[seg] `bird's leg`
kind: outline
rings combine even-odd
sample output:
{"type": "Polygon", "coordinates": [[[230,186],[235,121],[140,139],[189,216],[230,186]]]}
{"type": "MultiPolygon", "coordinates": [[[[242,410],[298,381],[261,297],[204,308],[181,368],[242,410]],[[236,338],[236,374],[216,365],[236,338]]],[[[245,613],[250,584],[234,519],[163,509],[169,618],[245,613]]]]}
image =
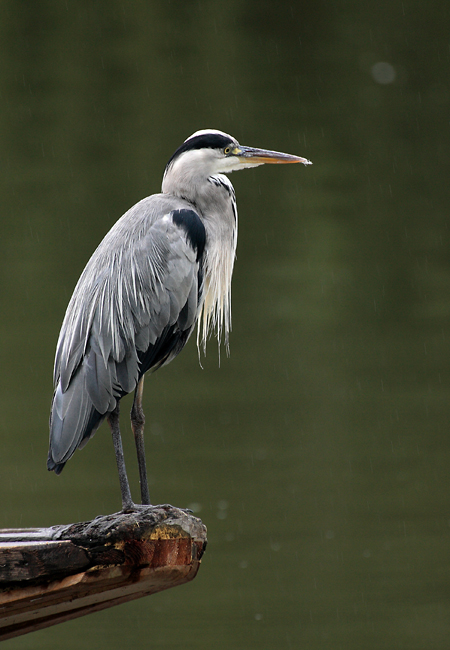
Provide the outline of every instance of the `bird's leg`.
{"type": "Polygon", "coordinates": [[[123,512],[129,512],[134,509],[134,505],[132,499],[126,471],[124,455],[120,431],[119,414],[119,402],[117,402],[117,406],[107,417],[108,422],[111,429],[115,453],[119,477],[120,486],[122,498],[122,506],[123,512]]]}
{"type": "Polygon", "coordinates": [[[141,499],[143,505],[150,505],[150,501],[147,476],[144,439],[144,431],[145,417],[142,405],[142,400],[144,381],[144,376],[142,376],[135,391],[133,405],[131,411],[131,424],[135,440],[137,455],[139,471],[141,491],[141,499]]]}

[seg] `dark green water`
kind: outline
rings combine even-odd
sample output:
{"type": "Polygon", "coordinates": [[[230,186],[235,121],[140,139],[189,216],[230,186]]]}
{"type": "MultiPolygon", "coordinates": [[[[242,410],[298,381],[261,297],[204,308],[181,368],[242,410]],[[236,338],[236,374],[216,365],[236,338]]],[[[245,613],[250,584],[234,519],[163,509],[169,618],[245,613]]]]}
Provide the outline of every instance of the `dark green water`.
{"type": "MultiPolygon", "coordinates": [[[[195,507],[209,529],[209,545],[198,577],[191,584],[5,643],[5,648],[201,648],[230,649],[445,649],[449,647],[450,444],[448,434],[450,385],[449,128],[449,5],[444,2],[249,2],[21,2],[5,0],[0,4],[0,189],[2,216],[0,223],[0,405],[0,492],[2,503],[0,526],[42,526],[88,519],[119,509],[119,488],[107,426],[70,461],[60,478],[45,471],[54,348],[67,302],[85,262],[113,222],[138,199],[159,190],[164,165],[177,146],[196,129],[211,127],[231,132],[241,143],[295,153],[313,160],[313,167],[267,167],[231,175],[239,199],[240,235],[233,287],[233,327],[230,359],[223,352],[219,369],[214,341],[200,370],[194,340],[174,363],[146,381],[147,451],[153,502],[195,507]]],[[[130,479],[138,487],[132,441],[124,414],[123,427],[130,479]]]]}

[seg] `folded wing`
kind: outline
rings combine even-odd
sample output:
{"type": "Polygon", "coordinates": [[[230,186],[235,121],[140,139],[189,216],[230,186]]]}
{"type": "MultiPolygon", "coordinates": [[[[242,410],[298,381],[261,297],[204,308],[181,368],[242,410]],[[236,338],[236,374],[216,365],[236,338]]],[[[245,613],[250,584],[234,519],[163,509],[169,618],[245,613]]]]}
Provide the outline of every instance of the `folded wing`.
{"type": "Polygon", "coordinates": [[[183,348],[197,320],[202,300],[203,255],[206,237],[203,223],[193,209],[172,203],[162,195],[156,195],[138,203],[116,223],[90,259],[75,289],[64,319],[57,347],[54,376],[55,389],[50,420],[50,441],[48,468],[59,473],[76,449],[84,445],[123,395],[132,392],[145,371],[157,369],[172,360],[183,348]]]}

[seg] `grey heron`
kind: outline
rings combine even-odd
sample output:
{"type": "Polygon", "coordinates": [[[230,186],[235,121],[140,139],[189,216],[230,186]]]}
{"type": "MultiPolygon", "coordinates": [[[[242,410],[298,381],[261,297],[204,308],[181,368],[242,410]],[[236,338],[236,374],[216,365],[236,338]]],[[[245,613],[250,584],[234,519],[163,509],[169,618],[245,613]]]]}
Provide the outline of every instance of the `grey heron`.
{"type": "Polygon", "coordinates": [[[182,350],[194,328],[198,324],[197,345],[205,345],[210,330],[227,342],[231,323],[231,281],[237,241],[237,209],[234,189],[226,173],[267,163],[312,163],[304,158],[278,152],[241,146],[235,138],[223,132],[211,129],[194,132],[175,152],[165,167],[161,193],[143,199],[123,215],[109,231],[91,257],[80,277],[67,308],[57,345],[54,369],[54,391],[50,419],[50,438],[47,468],[59,474],[76,449],[84,446],[106,418],[110,425],[119,475],[123,511],[128,512],[138,507],[133,503],[126,471],[119,425],[119,405],[121,397],[134,391],[131,420],[137,453],[142,505],[150,505],[144,446],[144,416],[142,398],[145,373],[166,365],[182,350]]]}

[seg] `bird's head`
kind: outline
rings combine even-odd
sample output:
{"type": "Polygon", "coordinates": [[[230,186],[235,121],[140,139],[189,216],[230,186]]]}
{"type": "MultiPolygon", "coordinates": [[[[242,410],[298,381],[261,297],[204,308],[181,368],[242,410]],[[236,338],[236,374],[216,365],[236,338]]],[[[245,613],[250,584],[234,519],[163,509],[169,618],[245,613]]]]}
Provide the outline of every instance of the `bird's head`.
{"type": "Polygon", "coordinates": [[[177,149],[167,164],[164,176],[163,187],[164,189],[164,182],[170,175],[171,181],[178,180],[185,182],[189,178],[195,179],[201,177],[205,178],[218,173],[228,173],[245,168],[254,167],[264,164],[280,164],[295,163],[312,164],[308,159],[274,151],[254,148],[240,145],[236,139],[222,131],[211,129],[196,131],[177,149]]]}

